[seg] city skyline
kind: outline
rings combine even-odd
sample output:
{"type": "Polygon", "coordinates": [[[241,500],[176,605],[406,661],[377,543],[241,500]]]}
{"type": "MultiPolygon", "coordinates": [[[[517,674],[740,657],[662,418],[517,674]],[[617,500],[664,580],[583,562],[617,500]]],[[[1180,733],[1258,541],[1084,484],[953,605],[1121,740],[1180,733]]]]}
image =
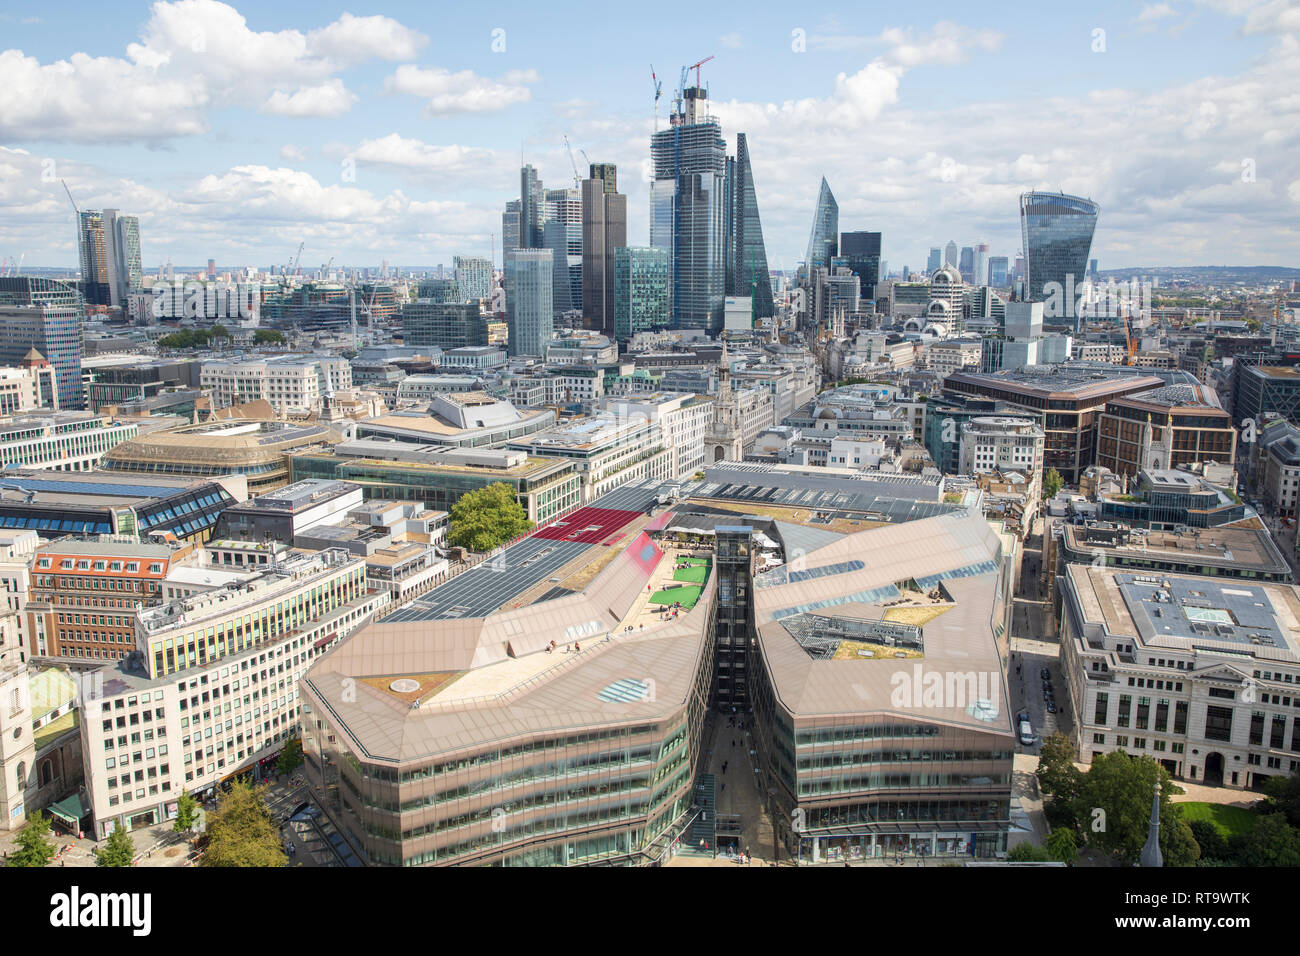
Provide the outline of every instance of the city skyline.
{"type": "Polygon", "coordinates": [[[532,163],[545,183],[565,184],[572,175],[563,135],[594,162],[618,163],[629,200],[628,243],[648,243],[648,141],[654,125],[651,61],[665,87],[658,118],[663,129],[681,65],[714,53],[701,72],[731,154],[739,131],[749,138],[770,269],[792,272],[803,256],[809,220],[823,174],[841,205],[841,229],[882,231],[888,267],[920,269],[932,245],[988,240],[991,254],[1013,257],[1020,247],[1015,199],[1029,189],[1060,190],[1095,200],[1110,211],[1092,248],[1103,267],[1211,264],[1286,265],[1300,247],[1293,222],[1300,199],[1300,162],[1293,147],[1300,107],[1267,92],[1295,86],[1296,22],[1276,5],[1122,4],[1041,18],[1001,17],[994,29],[945,4],[864,36],[846,31],[847,11],[792,13],[762,3],[741,33],[728,16],[705,14],[688,42],[665,27],[637,25],[634,56],[626,19],[591,24],[593,57],[578,71],[554,53],[565,17],[517,5],[486,18],[455,10],[439,16],[399,3],[384,16],[360,17],[289,4],[270,12],[199,0],[139,6],[137,14],[40,19],[35,8],[8,13],[0,77],[0,186],[6,213],[0,226],[0,253],[34,266],[75,266],[74,228],[62,178],[82,209],[116,208],[139,218],[145,272],[165,261],[233,266],[283,263],[305,241],[304,271],[330,259],[351,265],[451,263],[454,255],[501,255],[500,209],[516,194],[520,165],[532,163]]]}

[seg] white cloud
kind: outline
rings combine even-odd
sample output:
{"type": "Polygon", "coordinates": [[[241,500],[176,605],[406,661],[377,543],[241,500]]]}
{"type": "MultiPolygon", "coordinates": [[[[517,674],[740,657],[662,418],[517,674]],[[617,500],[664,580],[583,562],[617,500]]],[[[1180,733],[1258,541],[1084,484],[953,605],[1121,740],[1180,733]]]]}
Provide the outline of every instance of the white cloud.
{"type": "Polygon", "coordinates": [[[478,75],[471,70],[454,72],[441,68],[423,68],[406,63],[384,82],[386,91],[405,94],[428,100],[426,111],[429,115],[475,112],[497,112],[532,99],[529,86],[540,82],[540,77],[534,69],[509,71],[496,80],[478,75]]]}
{"type": "Polygon", "coordinates": [[[732,32],[724,35],[719,40],[720,44],[727,49],[740,49],[744,46],[741,34],[732,32]]]}
{"type": "Polygon", "coordinates": [[[1137,22],[1145,23],[1175,16],[1178,12],[1168,3],[1162,2],[1155,4],[1144,4],[1143,8],[1137,17],[1137,22]]]}
{"type": "Polygon", "coordinates": [[[284,115],[337,116],[351,100],[336,72],[370,58],[403,59],[413,55],[428,39],[387,17],[343,17],[306,35],[297,30],[252,31],[238,10],[216,0],[177,0],[154,3],[136,42],[128,44],[125,57],[95,57],[82,52],[45,65],[15,49],[0,53],[0,138],[11,141],[51,140],[89,143],[139,141],[152,143],[206,131],[206,110],[216,107],[261,107],[284,115]]]}
{"type": "Polygon", "coordinates": [[[283,162],[300,163],[305,162],[308,158],[307,151],[293,144],[285,144],[280,151],[280,157],[283,162]]]}
{"type": "Polygon", "coordinates": [[[263,107],[263,111],[272,114],[297,117],[333,117],[348,111],[358,98],[347,90],[341,80],[336,78],[319,85],[301,88],[291,95],[278,90],[269,97],[263,107]]]}

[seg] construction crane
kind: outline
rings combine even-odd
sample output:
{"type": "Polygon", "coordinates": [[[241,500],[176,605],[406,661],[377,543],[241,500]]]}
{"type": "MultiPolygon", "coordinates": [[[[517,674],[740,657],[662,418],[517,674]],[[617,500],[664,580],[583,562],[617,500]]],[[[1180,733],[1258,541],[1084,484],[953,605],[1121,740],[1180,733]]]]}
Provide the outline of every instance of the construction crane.
{"type": "Polygon", "coordinates": [[[1135,365],[1136,344],[1129,325],[1127,311],[1121,310],[1121,317],[1126,343],[1127,354],[1126,365],[1131,366],[1135,365]]]}
{"type": "Polygon", "coordinates": [[[570,160],[574,175],[574,189],[580,188],[581,184],[581,178],[567,133],[563,137],[567,153],[570,160]]]}
{"type": "Polygon", "coordinates": [[[293,261],[291,271],[295,275],[297,275],[299,271],[301,255],[305,246],[305,241],[300,243],[298,251],[293,261]]]}
{"type": "Polygon", "coordinates": [[[331,256],[328,262],[322,269],[322,278],[326,278],[328,275],[333,262],[335,257],[331,256]]]}
{"type": "Polygon", "coordinates": [[[708,62],[715,58],[713,55],[711,55],[685,68],[683,72],[683,80],[685,80],[685,76],[691,68],[696,70],[696,87],[700,87],[700,69],[704,63],[708,62]]]}
{"type": "Polygon", "coordinates": [[[79,208],[74,200],[69,188],[66,183],[66,181],[61,179],[60,181],[64,188],[73,207],[73,208],[79,219],[80,212],[79,208]]]}
{"type": "Polygon", "coordinates": [[[654,131],[658,132],[658,103],[662,93],[662,81],[658,80],[652,63],[651,68],[652,82],[654,86],[654,131]]]}

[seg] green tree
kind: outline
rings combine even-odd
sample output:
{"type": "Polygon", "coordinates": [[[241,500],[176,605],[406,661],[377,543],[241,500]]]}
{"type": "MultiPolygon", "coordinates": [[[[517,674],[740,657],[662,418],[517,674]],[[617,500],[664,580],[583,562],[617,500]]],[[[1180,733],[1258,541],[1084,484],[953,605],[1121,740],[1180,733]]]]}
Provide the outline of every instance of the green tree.
{"type": "Polygon", "coordinates": [[[1300,826],[1300,772],[1294,772],[1287,776],[1270,776],[1264,786],[1265,798],[1263,812],[1282,812],[1291,826],[1300,826]]]}
{"type": "Polygon", "coordinates": [[[263,801],[266,786],[256,787],[242,781],[235,781],[228,793],[221,796],[217,808],[209,816],[207,824],[207,841],[201,864],[208,867],[282,867],[287,863],[280,838],[263,801]]]}
{"type": "Polygon", "coordinates": [[[1074,863],[1077,857],[1078,849],[1078,842],[1074,831],[1066,828],[1058,828],[1051,831],[1046,842],[1046,851],[1052,860],[1068,864],[1074,863]]]}
{"type": "Polygon", "coordinates": [[[1240,866],[1257,867],[1300,867],[1300,830],[1288,824],[1285,815],[1281,813],[1270,813],[1263,816],[1249,833],[1234,837],[1230,844],[1235,863],[1240,866]]]}
{"type": "Polygon", "coordinates": [[[135,856],[135,847],[133,839],[124,828],[118,826],[111,834],[103,847],[95,851],[96,865],[100,867],[130,867],[135,856]]]}
{"type": "Polygon", "coordinates": [[[1008,852],[1007,860],[1018,862],[1047,862],[1051,859],[1047,850],[1040,846],[1026,842],[1018,844],[1008,852]]]}
{"type": "Polygon", "coordinates": [[[286,742],[277,762],[277,768],[280,773],[288,774],[303,764],[303,753],[300,739],[293,738],[286,742]]]}
{"type": "Polygon", "coordinates": [[[259,329],[254,332],[252,341],[254,345],[273,344],[284,344],[285,340],[283,335],[280,331],[272,329],[259,329]]]}
{"type": "Polygon", "coordinates": [[[182,833],[189,832],[196,823],[198,814],[198,803],[190,793],[182,791],[178,800],[178,809],[173,828],[175,832],[182,833]]]}
{"type": "Polygon", "coordinates": [[[1151,757],[1134,757],[1120,750],[1094,757],[1085,779],[1083,799],[1088,807],[1099,808],[1104,814],[1104,826],[1096,830],[1089,826],[1087,835],[1090,844],[1126,863],[1136,862],[1147,839],[1153,788],[1158,778],[1162,788],[1160,809],[1161,821],[1160,840],[1165,866],[1184,866],[1193,864],[1199,856],[1199,848],[1177,805],[1171,802],[1171,797],[1184,791],[1172,783],[1167,770],[1151,757]]]}
{"type": "Polygon", "coordinates": [[[1228,861],[1231,856],[1228,841],[1214,824],[1208,820],[1189,821],[1189,828],[1200,849],[1200,860],[1204,862],[1217,862],[1228,861]]]}
{"type": "Polygon", "coordinates": [[[451,509],[448,542],[452,545],[478,552],[486,552],[528,530],[532,525],[523,508],[516,499],[512,487],[504,482],[497,482],[462,495],[451,509]]]}
{"type": "Polygon", "coordinates": [[[30,816],[15,838],[16,850],[9,854],[8,865],[16,867],[44,867],[54,858],[56,850],[55,844],[48,838],[51,828],[49,818],[39,811],[30,816]]]}
{"type": "Polygon", "coordinates": [[[1060,492],[1064,485],[1064,480],[1057,469],[1051,468],[1045,474],[1042,482],[1043,496],[1048,499],[1054,498],[1060,492]]]}

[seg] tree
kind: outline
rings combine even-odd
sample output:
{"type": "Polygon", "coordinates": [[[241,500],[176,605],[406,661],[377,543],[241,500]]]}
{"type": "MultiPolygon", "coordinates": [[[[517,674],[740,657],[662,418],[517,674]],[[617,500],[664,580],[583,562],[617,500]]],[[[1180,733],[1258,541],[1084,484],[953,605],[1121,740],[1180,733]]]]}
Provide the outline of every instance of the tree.
{"type": "Polygon", "coordinates": [[[1090,844],[1126,863],[1136,862],[1147,839],[1153,788],[1157,779],[1161,781],[1161,819],[1160,842],[1165,866],[1184,866],[1193,864],[1199,856],[1199,848],[1177,805],[1171,802],[1172,796],[1184,792],[1172,782],[1166,769],[1151,757],[1134,757],[1120,750],[1094,757],[1085,779],[1083,798],[1087,806],[1101,810],[1104,826],[1097,828],[1089,827],[1087,835],[1090,844]]]}
{"type": "Polygon", "coordinates": [[[1281,813],[1270,813],[1263,816],[1249,833],[1234,837],[1230,844],[1236,865],[1252,867],[1300,867],[1300,830],[1287,823],[1285,815],[1281,813]]]}
{"type": "Polygon", "coordinates": [[[1200,849],[1200,861],[1205,862],[1219,862],[1228,861],[1231,855],[1228,841],[1211,821],[1206,820],[1189,821],[1189,828],[1200,849]]]}
{"type": "Polygon", "coordinates": [[[1262,810],[1267,813],[1282,812],[1291,826],[1300,826],[1300,772],[1294,772],[1287,776],[1270,776],[1263,787],[1266,797],[1262,810]]]}
{"type": "Polygon", "coordinates": [[[178,800],[178,809],[173,828],[175,832],[182,833],[190,831],[197,821],[198,809],[198,803],[189,793],[182,791],[178,800]]]}
{"type": "Polygon", "coordinates": [[[29,817],[26,823],[15,838],[16,850],[10,853],[8,865],[16,867],[45,867],[53,858],[57,849],[54,844],[48,837],[51,829],[49,818],[39,811],[29,817]]]}
{"type": "Polygon", "coordinates": [[[503,482],[497,482],[462,495],[452,507],[448,540],[450,544],[478,552],[486,552],[528,530],[532,525],[523,508],[516,499],[513,487],[503,482]]]}
{"type": "Polygon", "coordinates": [[[123,827],[119,826],[113,830],[104,846],[95,851],[96,865],[100,867],[127,867],[131,866],[135,856],[135,847],[133,839],[123,827]]]}
{"type": "Polygon", "coordinates": [[[286,742],[277,762],[277,768],[280,773],[288,774],[303,764],[303,753],[300,739],[292,738],[286,742]]]}
{"type": "Polygon", "coordinates": [[[1050,499],[1053,498],[1060,492],[1064,485],[1064,480],[1057,469],[1053,468],[1047,471],[1043,478],[1042,486],[1044,498],[1050,499]]]}
{"type": "Polygon", "coordinates": [[[283,335],[280,331],[272,329],[259,329],[254,332],[252,341],[254,345],[273,344],[284,344],[285,340],[283,335]]]}
{"type": "Polygon", "coordinates": [[[1025,842],[1018,844],[1009,851],[1007,860],[1017,862],[1048,862],[1050,858],[1047,850],[1037,845],[1025,842]]]}
{"type": "Polygon", "coordinates": [[[263,802],[266,786],[256,787],[242,781],[235,781],[228,792],[221,796],[217,809],[209,815],[207,826],[207,842],[201,865],[209,867],[282,867],[287,863],[279,835],[263,802]]]}
{"type": "Polygon", "coordinates": [[[1073,864],[1077,858],[1078,846],[1077,838],[1073,830],[1064,828],[1053,829],[1046,840],[1046,851],[1052,860],[1068,864],[1073,864]]]}

